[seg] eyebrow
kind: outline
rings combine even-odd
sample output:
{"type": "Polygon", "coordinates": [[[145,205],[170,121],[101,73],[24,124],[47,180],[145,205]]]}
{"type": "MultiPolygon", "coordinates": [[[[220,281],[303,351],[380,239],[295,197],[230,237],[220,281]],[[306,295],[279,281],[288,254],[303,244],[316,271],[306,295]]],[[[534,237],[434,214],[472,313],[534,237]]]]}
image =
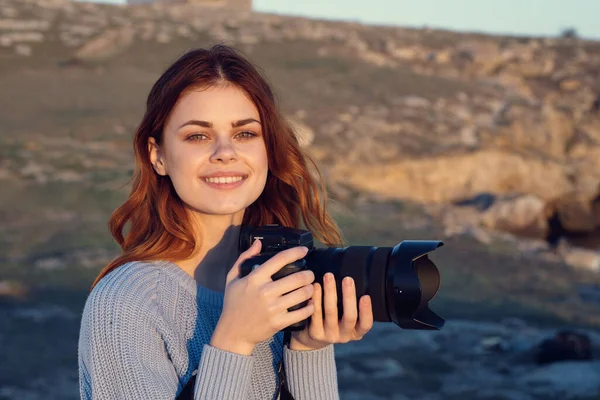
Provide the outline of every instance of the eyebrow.
{"type": "MultiPolygon", "coordinates": [[[[178,129],[180,129],[186,126],[190,125],[194,125],[208,128],[212,128],[214,126],[211,122],[199,120],[189,120],[180,126],[178,129]]],[[[252,118],[246,118],[248,119],[244,119],[232,122],[232,127],[234,128],[246,125],[253,122],[261,123],[257,120],[252,118]]]]}

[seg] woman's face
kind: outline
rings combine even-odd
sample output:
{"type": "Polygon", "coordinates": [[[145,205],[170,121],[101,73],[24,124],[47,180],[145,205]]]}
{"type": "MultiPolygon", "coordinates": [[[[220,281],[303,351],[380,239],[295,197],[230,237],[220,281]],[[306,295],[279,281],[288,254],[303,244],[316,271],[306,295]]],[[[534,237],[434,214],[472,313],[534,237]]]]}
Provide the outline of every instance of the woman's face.
{"type": "Polygon", "coordinates": [[[245,209],[259,197],[265,186],[268,168],[267,153],[258,111],[252,102],[242,90],[232,85],[224,87],[215,87],[199,91],[189,91],[181,97],[171,113],[165,125],[162,145],[158,146],[152,137],[149,141],[150,157],[156,173],[169,176],[178,195],[192,210],[201,214],[222,215],[232,215],[241,221],[245,209]]]}

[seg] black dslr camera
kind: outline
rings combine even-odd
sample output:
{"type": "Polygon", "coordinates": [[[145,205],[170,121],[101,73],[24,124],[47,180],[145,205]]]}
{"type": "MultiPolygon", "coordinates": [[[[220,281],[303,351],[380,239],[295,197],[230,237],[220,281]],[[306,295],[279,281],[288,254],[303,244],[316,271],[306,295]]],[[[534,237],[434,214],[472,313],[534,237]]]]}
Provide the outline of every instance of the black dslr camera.
{"type": "MultiPolygon", "coordinates": [[[[338,293],[341,293],[341,280],[348,275],[354,279],[357,299],[366,294],[371,296],[374,321],[383,322],[392,322],[404,329],[440,330],[443,326],[445,321],[428,308],[428,303],[437,293],[440,283],[440,275],[434,263],[426,255],[444,244],[440,241],[418,240],[405,240],[393,247],[354,246],[342,248],[314,248],[312,235],[309,231],[272,224],[258,227],[242,225],[239,239],[239,248],[241,252],[247,250],[256,239],[260,239],[262,243],[261,253],[244,261],[241,266],[241,277],[245,276],[277,253],[286,249],[299,246],[305,246],[310,250],[305,257],[285,266],[271,277],[276,280],[301,270],[310,269],[315,275],[315,281],[322,285],[325,273],[330,272],[334,274],[338,293]]],[[[283,330],[291,331],[303,330],[309,319],[291,325],[283,330]]],[[[343,313],[342,296],[338,295],[338,317],[341,318],[343,313]]],[[[290,311],[305,307],[306,301],[289,309],[290,311]]]]}

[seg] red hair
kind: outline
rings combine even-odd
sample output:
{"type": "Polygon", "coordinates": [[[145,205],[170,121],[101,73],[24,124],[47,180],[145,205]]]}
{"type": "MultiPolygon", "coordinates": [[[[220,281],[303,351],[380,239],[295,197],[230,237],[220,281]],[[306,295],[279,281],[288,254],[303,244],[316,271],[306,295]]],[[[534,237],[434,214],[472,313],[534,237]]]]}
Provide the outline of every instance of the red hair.
{"type": "Polygon", "coordinates": [[[300,222],[321,242],[329,246],[338,246],[343,243],[337,226],[326,210],[326,194],[325,187],[317,167],[310,157],[301,150],[295,131],[279,112],[270,86],[253,65],[233,48],[221,44],[208,49],[198,49],[187,52],[165,71],[152,88],[148,96],[146,110],[134,138],[135,168],[132,178],[133,184],[128,199],[114,211],[109,221],[109,225],[112,235],[122,248],[122,254],[107,265],[99,274],[92,285],[92,289],[104,276],[119,266],[130,261],[163,260],[177,261],[189,258],[196,250],[196,242],[190,218],[168,177],[156,174],[150,162],[147,140],[152,136],[160,146],[164,127],[168,117],[183,93],[191,89],[203,89],[224,84],[231,84],[244,90],[257,108],[260,116],[269,163],[269,171],[265,187],[259,198],[245,210],[243,224],[260,225],[275,223],[288,227],[300,228],[300,222]],[[318,178],[314,178],[309,172],[307,162],[312,165],[318,178]],[[124,236],[124,227],[130,222],[129,232],[124,236]]]}

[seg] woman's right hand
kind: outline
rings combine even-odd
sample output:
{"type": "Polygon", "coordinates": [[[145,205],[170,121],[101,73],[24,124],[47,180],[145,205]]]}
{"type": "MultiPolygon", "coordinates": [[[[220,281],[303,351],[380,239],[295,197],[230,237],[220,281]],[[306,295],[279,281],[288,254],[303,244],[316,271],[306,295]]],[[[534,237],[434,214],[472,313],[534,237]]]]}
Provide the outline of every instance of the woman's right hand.
{"type": "Polygon", "coordinates": [[[240,266],[247,259],[259,254],[262,243],[256,239],[251,247],[241,254],[227,275],[223,309],[209,345],[228,351],[250,356],[258,343],[268,339],[281,330],[290,325],[302,321],[314,313],[314,305],[310,301],[305,307],[289,312],[289,308],[312,298],[314,290],[313,282],[315,278],[314,273],[309,270],[300,271],[274,281],[270,278],[284,266],[304,257],[309,249],[305,247],[295,247],[279,252],[243,278],[240,277],[240,266]]]}

